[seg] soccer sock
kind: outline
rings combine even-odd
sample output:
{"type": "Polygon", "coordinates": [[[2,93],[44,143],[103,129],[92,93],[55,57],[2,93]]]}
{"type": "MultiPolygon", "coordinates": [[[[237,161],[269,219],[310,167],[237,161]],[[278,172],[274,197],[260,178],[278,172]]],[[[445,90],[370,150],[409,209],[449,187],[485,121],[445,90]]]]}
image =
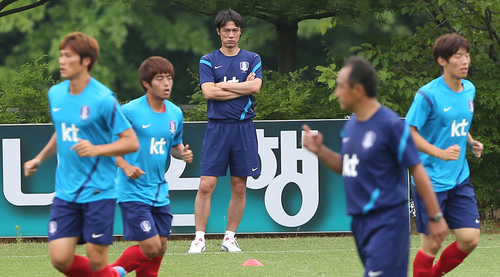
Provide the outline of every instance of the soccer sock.
{"type": "Polygon", "coordinates": [[[433,264],[433,262],[435,258],[430,256],[425,253],[420,249],[419,250],[416,255],[413,264],[413,276],[416,277],[426,277],[430,276],[433,264]]]}
{"type": "Polygon", "coordinates": [[[439,260],[433,267],[431,276],[442,276],[444,275],[459,265],[469,254],[459,248],[456,241],[445,248],[442,253],[439,260]]]}
{"type": "Polygon", "coordinates": [[[69,269],[63,272],[63,274],[69,277],[85,277],[92,276],[93,272],[91,271],[88,259],[86,257],[78,255],[74,255],[74,260],[69,269]]]}
{"type": "Polygon", "coordinates": [[[126,272],[132,272],[132,271],[137,269],[138,268],[144,263],[150,260],[151,259],[147,258],[140,248],[139,245],[135,245],[126,249],[123,253],[112,265],[113,266],[120,266],[124,268],[126,272]]]}
{"type": "Polygon", "coordinates": [[[148,261],[144,263],[138,268],[137,268],[135,272],[137,277],[154,277],[158,276],[159,269],[161,265],[163,257],[159,257],[157,256],[148,261]]]}
{"type": "Polygon", "coordinates": [[[116,275],[114,271],[113,273],[112,267],[111,265],[107,265],[107,266],[100,270],[95,272],[94,271],[92,275],[88,275],[86,276],[99,277],[120,277],[116,275]]]}
{"type": "Polygon", "coordinates": [[[235,235],[235,232],[230,231],[226,230],[225,234],[224,239],[227,238],[233,239],[235,235]]]}
{"type": "Polygon", "coordinates": [[[205,240],[205,232],[203,231],[196,231],[195,234],[195,240],[199,240],[200,238],[204,240],[205,240]]]}

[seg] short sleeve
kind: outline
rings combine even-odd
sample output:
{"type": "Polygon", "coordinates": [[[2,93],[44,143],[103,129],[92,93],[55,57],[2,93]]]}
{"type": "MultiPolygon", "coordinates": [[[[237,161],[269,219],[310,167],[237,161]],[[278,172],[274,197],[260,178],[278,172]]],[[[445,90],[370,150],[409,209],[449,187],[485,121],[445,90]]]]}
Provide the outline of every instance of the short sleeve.
{"type": "Polygon", "coordinates": [[[207,82],[215,82],[215,77],[213,73],[213,66],[206,55],[200,59],[199,66],[199,73],[200,85],[207,82]]]}
{"type": "Polygon", "coordinates": [[[408,168],[420,163],[420,159],[418,155],[418,150],[412,138],[409,125],[402,120],[398,119],[392,123],[392,128],[389,130],[392,130],[391,138],[389,139],[389,143],[392,151],[396,156],[399,164],[403,165],[404,168],[408,168]]]}
{"type": "Polygon", "coordinates": [[[405,121],[411,126],[413,126],[419,129],[424,126],[432,110],[432,103],[429,97],[426,93],[421,90],[419,90],[415,96],[414,100],[406,116],[405,121]]]}
{"type": "Polygon", "coordinates": [[[101,103],[102,110],[104,119],[107,125],[112,131],[113,135],[117,135],[128,129],[132,127],[130,123],[124,114],[119,104],[114,96],[110,94],[103,99],[101,103]]]}

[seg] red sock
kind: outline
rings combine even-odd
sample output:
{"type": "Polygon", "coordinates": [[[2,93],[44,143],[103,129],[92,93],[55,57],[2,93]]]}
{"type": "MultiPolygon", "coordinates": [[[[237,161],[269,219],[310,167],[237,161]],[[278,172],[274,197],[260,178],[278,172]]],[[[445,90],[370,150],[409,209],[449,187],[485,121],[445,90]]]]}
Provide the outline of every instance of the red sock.
{"type": "Polygon", "coordinates": [[[126,249],[123,253],[112,265],[113,266],[122,266],[128,273],[133,271],[140,267],[142,264],[150,260],[150,259],[146,257],[140,248],[139,245],[135,245],[126,249]]]}
{"type": "Polygon", "coordinates": [[[159,257],[157,256],[148,261],[144,263],[140,267],[136,269],[136,276],[139,277],[154,277],[158,276],[159,268],[160,268],[163,257],[159,257]]]}
{"type": "Polygon", "coordinates": [[[430,256],[425,253],[420,249],[419,249],[413,263],[413,276],[416,277],[426,277],[430,276],[433,264],[434,259],[435,258],[430,256]]]}
{"type": "Polygon", "coordinates": [[[90,268],[88,259],[86,257],[78,255],[74,255],[74,260],[69,269],[63,272],[66,276],[71,277],[85,277],[92,276],[93,273],[90,268]]]}
{"type": "Polygon", "coordinates": [[[98,271],[94,272],[93,271],[93,275],[89,275],[89,276],[96,277],[118,277],[120,276],[116,276],[115,272],[112,270],[112,266],[110,265],[109,265],[104,268],[98,271]]]}
{"type": "Polygon", "coordinates": [[[432,271],[432,276],[442,276],[444,275],[459,265],[470,253],[465,252],[459,248],[456,241],[444,249],[437,263],[433,266],[432,271]]]}

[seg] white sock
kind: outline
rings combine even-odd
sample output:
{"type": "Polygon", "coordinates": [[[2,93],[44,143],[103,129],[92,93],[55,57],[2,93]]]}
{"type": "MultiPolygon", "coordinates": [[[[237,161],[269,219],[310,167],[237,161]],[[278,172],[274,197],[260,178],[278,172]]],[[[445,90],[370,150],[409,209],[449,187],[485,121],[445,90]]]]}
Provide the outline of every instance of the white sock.
{"type": "Polygon", "coordinates": [[[205,238],[205,232],[203,231],[196,231],[195,234],[195,240],[199,240],[201,238],[204,242],[205,238]]]}
{"type": "Polygon", "coordinates": [[[227,238],[233,239],[235,235],[235,232],[230,231],[226,230],[225,235],[226,236],[223,238],[229,237],[227,238]]]}

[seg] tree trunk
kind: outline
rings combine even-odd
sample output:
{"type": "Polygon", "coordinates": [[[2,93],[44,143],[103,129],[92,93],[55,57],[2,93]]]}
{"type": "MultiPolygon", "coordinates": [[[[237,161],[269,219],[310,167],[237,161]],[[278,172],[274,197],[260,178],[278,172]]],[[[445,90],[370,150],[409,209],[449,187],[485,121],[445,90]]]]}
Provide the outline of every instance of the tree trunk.
{"type": "Polygon", "coordinates": [[[298,22],[282,22],[274,23],[277,31],[278,45],[278,71],[282,74],[297,70],[297,42],[298,22]]]}

